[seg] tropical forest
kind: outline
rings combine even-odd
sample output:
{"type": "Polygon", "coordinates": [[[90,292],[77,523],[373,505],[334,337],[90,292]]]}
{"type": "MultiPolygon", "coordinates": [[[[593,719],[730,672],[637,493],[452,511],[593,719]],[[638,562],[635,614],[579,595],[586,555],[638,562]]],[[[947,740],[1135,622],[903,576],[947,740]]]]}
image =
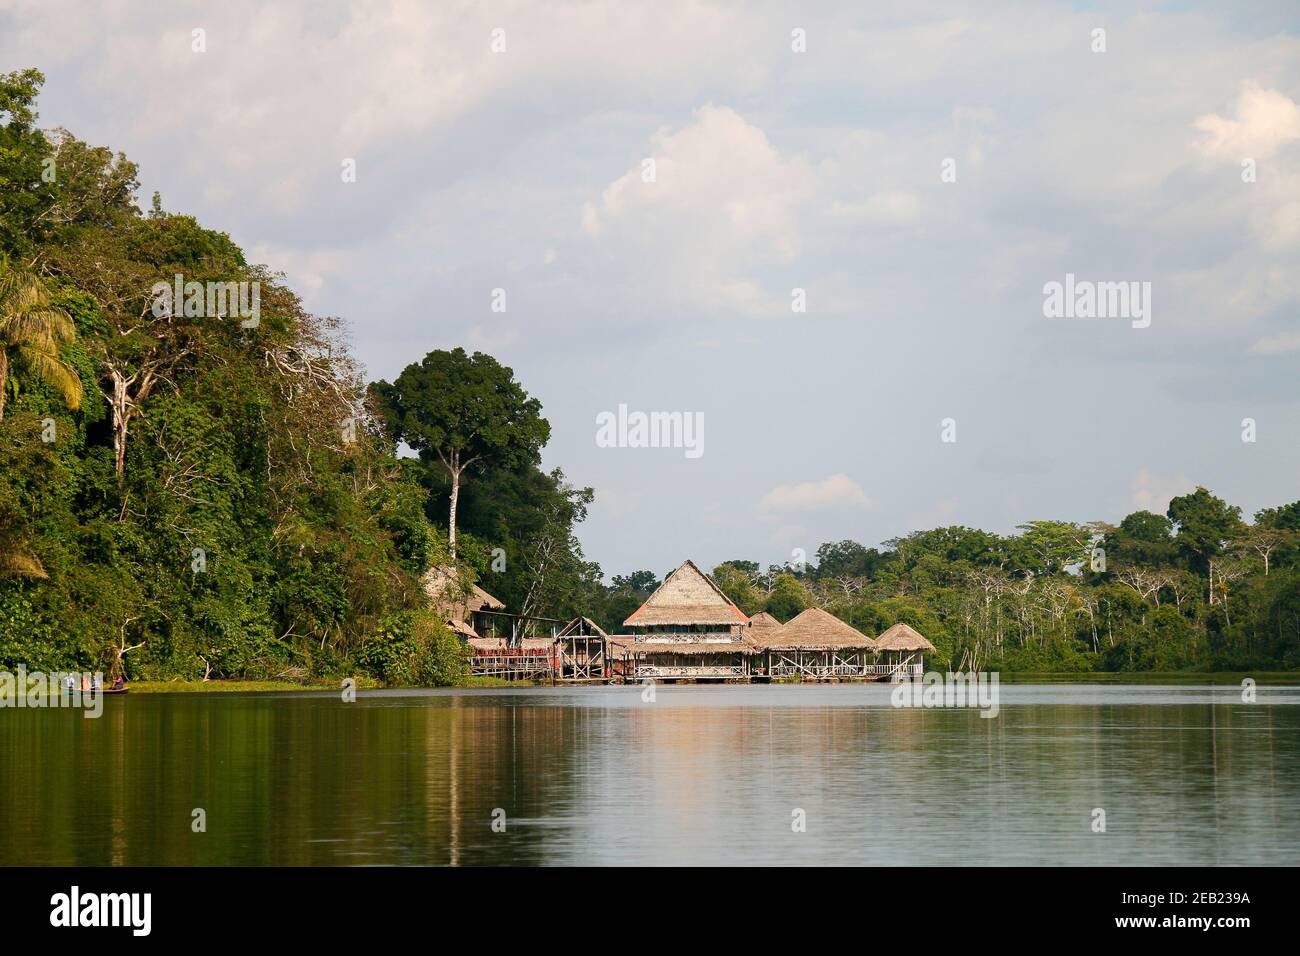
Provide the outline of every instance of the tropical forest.
{"type": "MultiPolygon", "coordinates": [[[[354,675],[384,685],[457,685],[469,681],[462,642],[433,611],[422,579],[433,566],[452,566],[520,614],[561,619],[583,614],[614,634],[670,569],[607,575],[583,553],[578,533],[595,493],[541,461],[551,430],[540,402],[493,356],[456,348],[416,355],[393,381],[371,380],[350,351],[348,325],[307,311],[284,277],[252,261],[227,234],[139,194],[138,169],[125,155],[39,124],[40,72],[0,74],[0,669],[97,670],[153,681],[266,680],[312,682],[354,675]],[[229,308],[190,308],[190,286],[258,289],[255,321],[229,308]]],[[[1165,514],[1138,510],[1116,523],[1029,519],[1007,535],[959,526],[924,530],[869,546],[850,538],[824,543],[808,560],[777,565],[735,558],[711,569],[718,586],[746,613],[769,612],[783,622],[809,607],[822,607],[870,636],[904,621],[934,642],[940,668],[1037,672],[1140,672],[1282,670],[1300,668],[1300,500],[1248,514],[1204,487],[1172,499],[1165,514]]]]}

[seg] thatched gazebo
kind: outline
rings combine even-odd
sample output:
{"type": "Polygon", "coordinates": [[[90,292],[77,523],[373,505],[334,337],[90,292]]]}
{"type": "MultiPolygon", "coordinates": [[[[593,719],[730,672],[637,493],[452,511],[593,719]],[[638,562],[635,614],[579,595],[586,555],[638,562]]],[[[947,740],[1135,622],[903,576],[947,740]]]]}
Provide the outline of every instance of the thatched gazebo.
{"type": "Polygon", "coordinates": [[[786,624],[776,629],[766,628],[752,636],[767,653],[769,675],[775,677],[798,677],[802,679],[871,679],[875,677],[873,662],[876,650],[876,642],[847,623],[815,606],[802,612],[786,624]]]}
{"type": "Polygon", "coordinates": [[[909,625],[899,622],[887,629],[876,641],[876,646],[893,672],[892,676],[899,677],[924,674],[924,653],[937,651],[934,645],[909,625]]]}

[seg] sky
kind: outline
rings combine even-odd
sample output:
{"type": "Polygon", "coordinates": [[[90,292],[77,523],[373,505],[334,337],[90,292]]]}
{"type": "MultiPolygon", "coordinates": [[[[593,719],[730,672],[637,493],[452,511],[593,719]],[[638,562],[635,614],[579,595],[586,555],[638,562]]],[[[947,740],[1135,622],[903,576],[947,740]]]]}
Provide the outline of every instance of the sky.
{"type": "Polygon", "coordinates": [[[1115,521],[1203,485],[1251,513],[1300,498],[1300,15],[1294,2],[1214,4],[872,3],[535,2],[105,3],[0,0],[0,71],[36,66],[46,74],[40,123],[124,152],[141,166],[142,196],[229,234],[255,260],[282,272],[314,313],[343,317],[369,377],[390,379],[432,349],[460,346],[493,354],[541,401],[553,432],[543,460],[596,494],[579,539],[608,574],[742,558],[778,565],[846,537],[870,545],[915,530],[959,523],[1005,533],[1031,519],[1115,521]],[[627,413],[679,412],[702,425],[695,449],[598,441],[598,418],[627,413]],[[1047,287],[1068,283],[1137,283],[1128,309],[1101,316],[1049,314],[1047,287]]]}

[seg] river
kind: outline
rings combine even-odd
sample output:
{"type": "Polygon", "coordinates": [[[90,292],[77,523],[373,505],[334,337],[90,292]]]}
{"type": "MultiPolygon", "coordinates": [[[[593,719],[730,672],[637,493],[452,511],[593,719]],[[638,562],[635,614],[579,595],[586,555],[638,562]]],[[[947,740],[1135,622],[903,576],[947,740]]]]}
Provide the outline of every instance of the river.
{"type": "Polygon", "coordinates": [[[1300,864],[1300,688],[1261,686],[1251,704],[1235,686],[1001,685],[998,716],[983,719],[977,709],[893,707],[888,685],[658,687],[651,702],[639,686],[363,692],[350,704],[334,693],[238,694],[135,694],[106,699],[98,720],[69,710],[0,710],[0,846],[7,865],[696,864],[1300,864]]]}

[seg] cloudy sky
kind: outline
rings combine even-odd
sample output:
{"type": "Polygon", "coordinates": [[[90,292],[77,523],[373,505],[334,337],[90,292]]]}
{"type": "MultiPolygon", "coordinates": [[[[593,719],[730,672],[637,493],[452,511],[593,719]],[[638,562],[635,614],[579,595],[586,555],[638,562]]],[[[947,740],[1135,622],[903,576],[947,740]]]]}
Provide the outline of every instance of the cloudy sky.
{"type": "Polygon", "coordinates": [[[47,74],[41,121],[124,151],[141,165],[144,201],[157,188],[166,206],[229,233],[256,259],[283,271],[315,312],[343,316],[371,376],[389,378],[433,348],[484,349],[512,367],[553,423],[545,460],[597,493],[581,539],[608,573],[746,556],[771,564],[845,536],[870,544],[918,528],[959,523],[1007,532],[1026,519],[1115,520],[1203,483],[1249,512],[1300,498],[1300,13],[1293,2],[1213,4],[827,3],[416,3],[102,2],[0,0],[0,70],[37,66],[47,74]],[[1044,285],[1070,275],[1093,282],[1150,282],[1150,327],[1122,318],[1045,318],[1044,285]],[[597,447],[596,417],[619,408],[703,415],[703,455],[688,458],[683,449],[597,447]],[[1256,442],[1242,441],[1244,418],[1256,421],[1256,442]],[[505,289],[505,312],[493,311],[493,289],[505,289]]]}

